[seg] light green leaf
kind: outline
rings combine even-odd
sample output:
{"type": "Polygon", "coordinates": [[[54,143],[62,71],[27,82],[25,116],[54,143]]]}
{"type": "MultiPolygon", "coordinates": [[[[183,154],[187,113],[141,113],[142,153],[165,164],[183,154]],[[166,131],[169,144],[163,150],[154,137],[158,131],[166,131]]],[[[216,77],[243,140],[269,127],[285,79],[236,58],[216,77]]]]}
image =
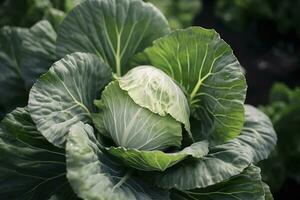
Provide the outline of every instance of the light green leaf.
{"type": "Polygon", "coordinates": [[[185,125],[185,128],[191,136],[189,118],[190,112],[188,103],[186,98],[183,92],[178,86],[169,76],[159,69],[151,66],[140,66],[132,69],[125,75],[118,80],[119,82],[120,88],[128,92],[128,94],[136,104],[149,109],[149,110],[162,116],[171,115],[175,119],[185,125]]]}
{"type": "Polygon", "coordinates": [[[246,168],[242,173],[231,178],[227,181],[205,188],[192,190],[188,191],[179,191],[175,190],[171,195],[171,198],[175,200],[194,200],[198,199],[205,200],[253,200],[253,199],[258,200],[265,200],[265,194],[263,182],[261,180],[260,171],[259,167],[251,166],[246,168]]]}
{"type": "Polygon", "coordinates": [[[163,188],[175,188],[181,190],[189,190],[197,188],[202,188],[216,184],[228,179],[233,176],[241,173],[251,163],[267,158],[271,151],[273,150],[276,143],[276,135],[269,118],[260,111],[251,106],[245,106],[246,114],[246,121],[241,133],[238,137],[223,144],[213,147],[209,149],[209,154],[201,159],[195,160],[185,160],[168,169],[163,173],[157,173],[155,177],[152,173],[151,175],[156,185],[163,188]]]}
{"type": "Polygon", "coordinates": [[[196,158],[200,158],[208,153],[208,143],[209,142],[205,141],[195,143],[190,146],[185,148],[181,151],[172,153],[167,153],[160,151],[142,151],[135,149],[128,149],[121,147],[113,147],[107,148],[108,152],[116,157],[122,161],[126,165],[133,168],[144,171],[164,171],[168,168],[174,165],[189,156],[196,158]]]}
{"type": "Polygon", "coordinates": [[[58,195],[62,193],[69,196],[70,199],[78,199],[72,191],[66,177],[66,169],[65,156],[63,151],[55,147],[46,140],[37,130],[28,112],[27,108],[18,108],[4,118],[0,125],[0,199],[8,199],[15,200],[19,199],[26,200],[39,200],[48,199],[53,195],[58,195]]]}
{"type": "Polygon", "coordinates": [[[73,9],[61,24],[58,35],[58,44],[57,51],[59,56],[63,56],[69,53],[78,52],[86,52],[93,53],[104,59],[116,74],[120,76],[129,70],[128,63],[134,54],[141,51],[152,43],[156,39],[169,33],[170,31],[166,20],[159,10],[153,6],[140,0],[87,0],[73,9]]]}
{"type": "Polygon", "coordinates": [[[115,142],[116,146],[141,150],[162,150],[171,146],[176,146],[180,147],[182,138],[182,131],[181,124],[171,117],[169,116],[162,116],[153,113],[147,109],[136,104],[129,96],[127,92],[121,89],[118,82],[114,81],[106,87],[102,94],[101,101],[96,104],[101,111],[100,112],[101,117],[94,118],[94,122],[98,128],[101,127],[99,131],[104,135],[111,138],[115,142]]]}
{"type": "Polygon", "coordinates": [[[5,27],[1,29],[0,34],[0,86],[0,95],[4,97],[0,99],[0,109],[8,112],[18,106],[22,106],[26,105],[29,91],[35,81],[42,73],[46,72],[51,65],[56,60],[55,51],[55,47],[56,33],[47,21],[41,21],[29,29],[10,27],[5,27]]]}
{"type": "Polygon", "coordinates": [[[67,160],[67,176],[69,181],[77,195],[83,199],[104,200],[122,200],[126,199],[135,200],[150,200],[154,199],[161,200],[169,200],[168,193],[148,186],[148,185],[141,183],[134,175],[134,171],[127,170],[117,163],[112,160],[100,150],[93,132],[93,128],[80,122],[71,127],[66,146],[67,160]]]}
{"type": "Polygon", "coordinates": [[[221,144],[230,139],[234,138],[239,134],[244,122],[244,103],[246,92],[246,82],[239,63],[234,55],[229,45],[223,41],[215,31],[197,27],[193,27],[183,30],[177,30],[166,36],[155,41],[152,47],[147,48],[143,53],[138,54],[134,60],[134,65],[150,64],[164,71],[180,84],[188,96],[192,116],[198,119],[199,128],[198,132],[193,132],[193,136],[198,140],[209,139],[211,145],[221,144]]]}
{"type": "Polygon", "coordinates": [[[45,136],[47,140],[57,146],[62,147],[65,142],[66,136],[71,126],[79,121],[90,122],[90,113],[94,111],[93,100],[99,96],[102,89],[111,80],[111,71],[107,65],[102,62],[99,58],[91,54],[81,53],[75,53],[67,56],[54,64],[47,73],[42,76],[34,85],[30,92],[29,103],[28,103],[30,112],[33,119],[36,124],[39,131],[45,136]]]}

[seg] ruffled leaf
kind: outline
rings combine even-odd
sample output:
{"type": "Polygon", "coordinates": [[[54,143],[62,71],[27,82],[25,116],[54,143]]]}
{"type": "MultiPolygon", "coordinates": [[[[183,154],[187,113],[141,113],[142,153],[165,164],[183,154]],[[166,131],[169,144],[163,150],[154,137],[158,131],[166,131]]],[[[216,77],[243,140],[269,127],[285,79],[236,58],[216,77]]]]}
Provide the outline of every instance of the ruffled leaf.
{"type": "Polygon", "coordinates": [[[194,190],[186,191],[175,191],[171,194],[171,198],[175,200],[194,200],[198,199],[205,200],[222,200],[226,199],[227,200],[254,200],[252,199],[260,200],[264,200],[269,198],[265,198],[265,185],[261,180],[260,171],[259,167],[251,166],[246,168],[242,173],[233,177],[228,180],[215,185],[204,188],[194,190]]]}
{"type": "Polygon", "coordinates": [[[190,135],[191,135],[189,118],[190,112],[188,103],[186,98],[184,94],[177,84],[166,74],[161,70],[151,66],[140,66],[134,68],[118,80],[121,88],[126,91],[136,104],[149,109],[149,110],[162,116],[171,115],[175,119],[183,124],[190,135]]]}
{"type": "Polygon", "coordinates": [[[134,172],[124,168],[120,165],[112,160],[100,150],[99,146],[93,132],[93,128],[80,122],[71,127],[66,146],[67,160],[67,176],[69,181],[77,195],[83,199],[106,200],[122,200],[126,199],[135,200],[150,200],[154,199],[161,200],[169,200],[169,193],[149,186],[135,178],[134,172]]]}
{"type": "Polygon", "coordinates": [[[60,26],[58,35],[57,50],[59,56],[64,56],[67,54],[75,52],[84,52],[93,53],[99,56],[120,76],[129,70],[128,63],[134,54],[141,51],[152,43],[156,39],[170,32],[167,21],[157,8],[140,0],[87,0],[73,9],[67,16],[60,26]]]}
{"type": "Polygon", "coordinates": [[[66,165],[64,152],[51,144],[38,132],[28,112],[27,108],[18,108],[4,118],[0,125],[0,199],[11,199],[34,200],[48,199],[53,195],[61,196],[63,194],[69,197],[68,199],[77,199],[66,179],[66,165]]]}
{"type": "Polygon", "coordinates": [[[267,116],[260,111],[251,106],[245,106],[246,112],[246,121],[240,135],[236,138],[224,144],[213,147],[209,149],[209,154],[201,159],[195,160],[189,160],[183,161],[173,167],[169,168],[163,173],[159,173],[155,176],[151,174],[154,179],[155,184],[160,187],[169,189],[174,188],[181,190],[189,190],[197,188],[204,188],[221,182],[241,173],[249,164],[254,163],[267,158],[270,153],[274,148],[277,139],[272,124],[267,116]]]}
{"type": "Polygon", "coordinates": [[[181,124],[168,115],[163,117],[150,111],[149,110],[138,105],[131,99],[127,92],[120,88],[118,81],[114,81],[107,86],[103,92],[101,97],[101,101],[96,101],[96,104],[100,110],[100,114],[94,116],[94,122],[101,133],[110,138],[115,142],[116,146],[118,146],[140,150],[162,150],[172,146],[181,146],[182,132],[181,124]]]}
{"type": "Polygon", "coordinates": [[[155,41],[152,47],[147,48],[143,53],[138,54],[134,60],[134,65],[138,65],[149,64],[163,70],[165,72],[180,84],[188,96],[192,116],[198,119],[199,131],[193,133],[194,138],[198,141],[205,139],[209,139],[211,145],[221,144],[239,135],[244,122],[244,103],[246,92],[246,82],[239,63],[234,55],[230,46],[221,39],[219,35],[213,30],[204,29],[199,27],[194,27],[183,30],[179,30],[175,31],[170,34],[155,41]]]}
{"type": "Polygon", "coordinates": [[[126,165],[133,168],[144,171],[163,171],[179,162],[188,157],[200,158],[208,153],[208,141],[199,142],[195,143],[190,146],[185,148],[181,151],[173,153],[167,153],[160,151],[142,151],[135,149],[128,149],[121,147],[113,147],[107,148],[109,153],[113,155],[122,161],[126,165]]]}
{"type": "Polygon", "coordinates": [[[30,92],[29,102],[28,104],[31,116],[36,124],[38,129],[46,138],[50,142],[59,147],[63,147],[70,127],[79,121],[87,122],[91,121],[91,114],[95,109],[93,102],[100,94],[100,92],[103,88],[111,79],[111,71],[107,65],[102,62],[99,58],[92,54],[80,53],[74,53],[53,64],[49,71],[40,78],[34,85],[30,92]]]}
{"type": "Polygon", "coordinates": [[[48,70],[52,63],[56,60],[55,49],[56,34],[51,25],[46,21],[41,21],[29,29],[10,27],[5,27],[1,29],[0,34],[0,86],[0,94],[3,98],[0,99],[0,110],[8,112],[18,106],[23,106],[27,104],[27,101],[29,90],[34,82],[40,75],[48,70]]]}

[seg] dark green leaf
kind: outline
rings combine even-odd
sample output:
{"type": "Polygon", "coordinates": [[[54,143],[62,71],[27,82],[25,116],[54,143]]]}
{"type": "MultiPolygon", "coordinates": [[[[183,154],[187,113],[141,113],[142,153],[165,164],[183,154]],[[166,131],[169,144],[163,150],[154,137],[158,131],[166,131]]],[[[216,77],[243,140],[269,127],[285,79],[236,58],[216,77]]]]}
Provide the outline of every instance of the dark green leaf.
{"type": "Polygon", "coordinates": [[[0,132],[0,199],[45,200],[49,199],[53,195],[57,195],[61,193],[64,193],[69,196],[69,199],[77,199],[70,187],[66,178],[66,171],[65,156],[63,151],[55,147],[46,140],[37,130],[28,112],[27,108],[19,108],[7,115],[1,123],[0,132]]]}
{"type": "Polygon", "coordinates": [[[40,75],[46,72],[57,59],[55,52],[55,46],[57,36],[55,31],[49,22],[45,20],[38,23],[31,28],[30,28],[28,33],[23,39],[22,49],[21,66],[21,71],[22,77],[25,81],[27,90],[31,90],[30,89],[40,75]]]}
{"type": "Polygon", "coordinates": [[[0,34],[0,86],[1,84],[0,95],[4,97],[0,99],[0,107],[4,112],[8,112],[18,106],[22,106],[27,104],[27,101],[29,90],[35,81],[42,73],[46,72],[51,65],[56,59],[55,52],[54,54],[55,46],[56,34],[51,25],[46,21],[41,21],[35,25],[30,29],[26,29],[5,27],[1,29],[0,34]]]}
{"type": "Polygon", "coordinates": [[[251,166],[244,170],[241,174],[232,177],[228,180],[209,187],[187,191],[178,191],[176,190],[171,193],[171,199],[174,200],[222,200],[226,199],[227,200],[264,200],[270,198],[265,198],[265,186],[267,190],[267,186],[261,181],[260,171],[259,167],[251,166]]]}
{"type": "Polygon", "coordinates": [[[22,106],[26,105],[27,99],[27,95],[28,91],[26,91],[24,78],[23,80],[22,76],[20,63],[21,61],[21,55],[22,37],[28,33],[28,29],[19,28],[15,28],[5,27],[0,30],[0,83],[1,87],[0,88],[0,105],[4,112],[9,112],[18,106],[22,106]]]}

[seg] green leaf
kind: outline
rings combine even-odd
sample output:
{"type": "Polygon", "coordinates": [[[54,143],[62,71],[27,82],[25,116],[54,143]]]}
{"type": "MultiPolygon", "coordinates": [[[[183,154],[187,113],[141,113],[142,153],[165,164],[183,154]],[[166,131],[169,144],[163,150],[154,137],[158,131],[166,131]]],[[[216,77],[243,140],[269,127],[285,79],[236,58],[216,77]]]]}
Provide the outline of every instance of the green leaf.
{"type": "Polygon", "coordinates": [[[49,21],[55,29],[56,30],[58,30],[58,28],[61,23],[66,15],[66,13],[60,10],[53,8],[49,8],[51,9],[48,9],[43,18],[44,19],[49,21]]]}
{"type": "Polygon", "coordinates": [[[133,168],[144,171],[164,171],[168,168],[174,165],[189,156],[196,158],[201,158],[208,153],[208,141],[198,142],[193,144],[189,147],[184,148],[182,151],[171,153],[167,153],[160,151],[142,151],[134,149],[128,149],[121,147],[113,147],[107,148],[108,152],[116,157],[122,161],[126,165],[133,168]]]}
{"type": "Polygon", "coordinates": [[[221,144],[230,139],[234,138],[239,134],[244,122],[244,103],[246,91],[246,82],[239,63],[234,55],[229,45],[223,41],[215,31],[197,27],[194,27],[183,30],[177,30],[166,36],[155,41],[152,47],[147,48],[144,52],[137,55],[134,60],[134,65],[149,64],[154,66],[164,71],[180,84],[183,88],[188,96],[192,116],[198,119],[200,129],[192,135],[199,141],[205,139],[210,139],[210,145],[221,144]]]}
{"type": "Polygon", "coordinates": [[[119,82],[120,88],[128,92],[128,94],[136,104],[149,109],[149,110],[162,116],[171,115],[175,119],[185,125],[185,128],[191,136],[189,118],[190,112],[188,103],[186,98],[183,92],[178,86],[169,76],[159,69],[151,66],[140,66],[132,69],[125,75],[118,80],[119,82]]]}
{"type": "Polygon", "coordinates": [[[264,194],[265,198],[262,200],[273,200],[273,196],[270,190],[270,188],[266,183],[262,182],[263,188],[264,188],[264,192],[265,196],[264,194]]]}
{"type": "Polygon", "coordinates": [[[100,112],[101,117],[93,118],[97,128],[102,127],[99,131],[104,135],[110,138],[115,142],[116,146],[141,150],[162,150],[172,146],[176,146],[180,147],[182,138],[182,131],[181,124],[171,117],[169,116],[162,116],[153,113],[147,109],[138,105],[129,97],[128,93],[120,88],[118,81],[114,81],[106,87],[102,94],[101,101],[96,104],[101,111],[100,112]]]}
{"type": "Polygon", "coordinates": [[[46,140],[37,130],[28,112],[27,108],[18,108],[4,118],[0,125],[0,199],[44,200],[48,199],[53,195],[57,195],[63,193],[73,199],[77,199],[70,187],[66,178],[66,169],[65,156],[63,151],[55,147],[46,140]]]}
{"type": "Polygon", "coordinates": [[[175,200],[194,200],[198,199],[205,200],[238,200],[236,199],[243,200],[254,200],[252,199],[261,200],[265,200],[265,195],[264,184],[261,180],[260,171],[259,167],[251,166],[246,168],[242,173],[233,177],[228,180],[218,184],[205,188],[186,191],[178,191],[176,190],[171,193],[171,198],[175,200]]]}
{"type": "Polygon", "coordinates": [[[55,52],[55,47],[56,33],[47,21],[41,21],[29,29],[16,28],[5,27],[0,30],[0,83],[1,87],[0,90],[0,95],[6,97],[0,99],[0,107],[3,107],[4,111],[8,112],[18,106],[22,106],[26,105],[29,91],[35,81],[41,74],[45,73],[56,59],[55,52]]]}
{"type": "Polygon", "coordinates": [[[22,39],[22,35],[25,35],[29,30],[21,28],[15,28],[5,27],[0,30],[0,82],[1,87],[0,88],[0,107],[3,107],[4,111],[8,112],[12,110],[17,106],[22,106],[26,105],[27,99],[27,93],[24,81],[21,74],[21,68],[20,64],[22,39]]]}
{"type": "Polygon", "coordinates": [[[258,110],[251,106],[247,105],[245,106],[246,114],[246,120],[241,133],[238,137],[223,144],[213,147],[209,149],[209,154],[201,159],[195,160],[186,160],[168,169],[163,173],[151,174],[151,176],[154,180],[155,184],[160,187],[169,189],[174,188],[181,190],[188,190],[198,188],[202,188],[216,184],[228,179],[233,176],[241,173],[249,164],[254,163],[267,158],[271,151],[273,150],[276,143],[276,134],[268,117],[258,110]]]}
{"type": "Polygon", "coordinates": [[[95,111],[93,104],[93,100],[99,96],[102,89],[111,80],[111,70],[97,57],[91,54],[81,53],[74,53],[53,64],[49,71],[40,78],[34,85],[30,92],[29,102],[28,104],[31,115],[39,131],[45,136],[47,140],[57,146],[62,147],[64,144],[70,127],[79,121],[90,122],[91,112],[95,111]]]}
{"type": "Polygon", "coordinates": [[[58,43],[57,51],[59,56],[63,56],[69,53],[76,52],[86,52],[93,53],[104,59],[117,75],[120,76],[125,73],[129,68],[128,63],[134,54],[141,51],[152,43],[156,39],[170,32],[167,22],[163,15],[153,6],[140,0],[87,0],[73,9],[61,24],[58,35],[58,43]]]}
{"type": "Polygon", "coordinates": [[[94,135],[92,127],[79,122],[71,127],[66,146],[67,160],[67,177],[74,190],[78,195],[80,197],[84,199],[105,200],[122,200],[126,199],[135,200],[149,200],[153,199],[162,200],[169,199],[168,193],[158,189],[152,188],[145,184],[140,182],[134,175],[134,171],[127,170],[117,163],[112,160],[100,150],[99,145],[94,135]]]}
{"type": "Polygon", "coordinates": [[[45,20],[39,22],[30,29],[27,35],[23,38],[21,68],[22,76],[25,81],[27,90],[31,90],[30,89],[40,75],[46,72],[57,59],[56,54],[55,56],[56,38],[57,36],[55,31],[49,22],[45,20]]]}

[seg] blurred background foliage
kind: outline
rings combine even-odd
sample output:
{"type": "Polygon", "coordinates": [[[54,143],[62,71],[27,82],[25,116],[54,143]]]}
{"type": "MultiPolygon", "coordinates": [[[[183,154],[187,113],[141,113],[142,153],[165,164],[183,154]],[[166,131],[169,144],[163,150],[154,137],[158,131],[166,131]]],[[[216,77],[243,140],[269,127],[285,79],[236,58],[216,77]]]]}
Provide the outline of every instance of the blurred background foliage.
{"type": "MultiPolygon", "coordinates": [[[[269,104],[260,107],[270,118],[272,121],[278,137],[278,141],[276,149],[268,160],[263,161],[260,163],[265,181],[268,182],[274,192],[278,192],[282,187],[285,181],[288,180],[291,182],[300,183],[300,86],[292,90],[283,84],[277,83],[271,88],[269,104]]],[[[299,189],[295,188],[295,193],[299,193],[299,189]]],[[[284,195],[280,198],[283,199],[284,195]]]]}
{"type": "Polygon", "coordinates": [[[10,26],[29,27],[33,25],[37,22],[42,19],[46,19],[51,22],[55,28],[63,18],[66,12],[70,11],[73,7],[82,0],[1,0],[0,15],[0,27],[6,25],[10,26]]]}
{"type": "MultiPolygon", "coordinates": [[[[207,28],[214,28],[226,42],[230,44],[243,67],[244,67],[248,84],[248,92],[246,102],[260,107],[270,118],[278,135],[278,145],[270,158],[260,163],[265,181],[270,185],[275,199],[300,199],[300,111],[300,0],[287,0],[283,1],[273,0],[144,0],[157,6],[166,16],[172,29],[183,28],[193,25],[197,25],[207,28]]],[[[0,27],[6,26],[14,26],[29,27],[43,19],[47,19],[56,29],[66,13],[83,0],[0,0],[0,27]]]]}
{"type": "Polygon", "coordinates": [[[199,12],[201,12],[202,5],[202,1],[196,0],[146,0],[144,1],[149,2],[153,4],[161,10],[167,18],[172,29],[180,28],[184,28],[192,25],[195,17],[199,12]]]}

